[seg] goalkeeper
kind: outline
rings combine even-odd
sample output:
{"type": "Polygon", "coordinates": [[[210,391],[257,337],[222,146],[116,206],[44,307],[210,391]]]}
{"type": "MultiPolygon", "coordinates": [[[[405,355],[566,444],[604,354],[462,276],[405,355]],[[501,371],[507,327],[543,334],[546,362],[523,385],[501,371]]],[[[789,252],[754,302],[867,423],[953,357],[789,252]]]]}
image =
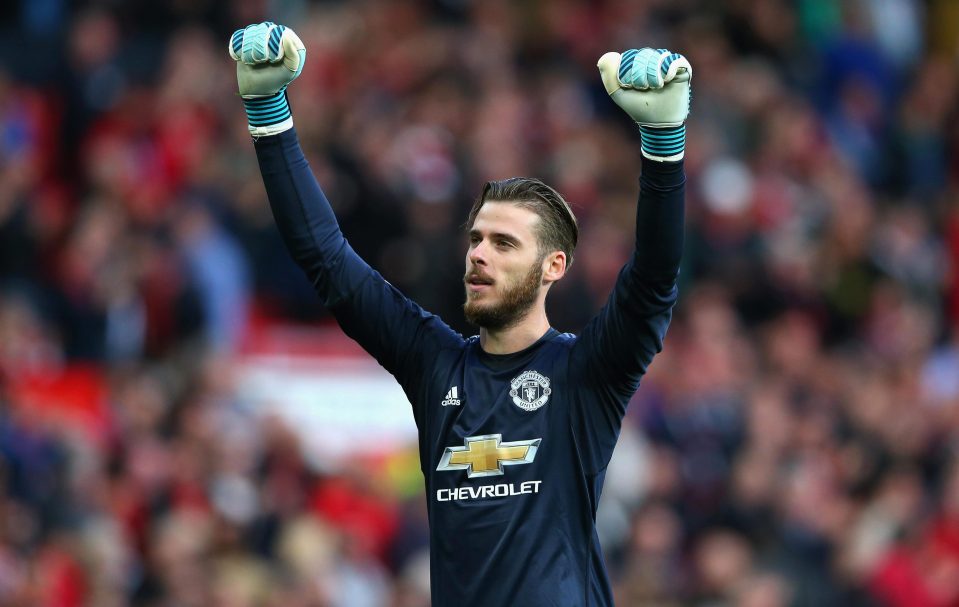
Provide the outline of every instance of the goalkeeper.
{"type": "Polygon", "coordinates": [[[399,292],[358,257],[341,234],[334,215],[299,146],[285,90],[302,70],[307,52],[291,29],[265,22],[235,32],[229,42],[260,168],[274,216],[286,245],[342,328],[398,380],[410,400],[419,433],[419,455],[426,486],[431,537],[432,601],[436,606],[607,606],[614,600],[594,525],[605,473],[629,401],[654,355],[661,350],[674,303],[683,236],[685,120],[689,109],[691,67],[683,56],[650,48],[603,55],[597,66],[610,97],[640,125],[642,160],[634,252],[620,273],[606,305],[578,336],[557,332],[547,321],[544,298],[571,265],[579,227],[569,206],[559,193],[536,179],[517,178],[488,182],[470,213],[464,266],[465,314],[480,334],[466,339],[399,292]]]}

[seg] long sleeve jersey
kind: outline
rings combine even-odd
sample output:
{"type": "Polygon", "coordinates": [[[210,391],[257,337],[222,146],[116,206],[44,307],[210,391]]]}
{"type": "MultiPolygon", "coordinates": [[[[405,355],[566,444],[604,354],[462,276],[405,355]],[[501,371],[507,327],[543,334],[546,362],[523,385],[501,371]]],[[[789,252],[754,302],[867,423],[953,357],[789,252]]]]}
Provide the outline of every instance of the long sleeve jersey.
{"type": "Polygon", "coordinates": [[[628,403],[655,354],[660,351],[677,295],[676,282],[682,247],[685,178],[682,163],[660,163],[644,159],[637,214],[635,250],[621,272],[606,305],[578,336],[551,330],[523,351],[500,356],[483,352],[477,336],[466,338],[420,307],[370,268],[344,240],[331,207],[307,164],[294,130],[254,142],[274,218],[290,251],[346,334],[356,341],[399,381],[412,406],[418,433],[420,463],[425,480],[429,518],[432,601],[436,607],[563,606],[610,606],[614,601],[594,523],[605,474],[628,403]]]}

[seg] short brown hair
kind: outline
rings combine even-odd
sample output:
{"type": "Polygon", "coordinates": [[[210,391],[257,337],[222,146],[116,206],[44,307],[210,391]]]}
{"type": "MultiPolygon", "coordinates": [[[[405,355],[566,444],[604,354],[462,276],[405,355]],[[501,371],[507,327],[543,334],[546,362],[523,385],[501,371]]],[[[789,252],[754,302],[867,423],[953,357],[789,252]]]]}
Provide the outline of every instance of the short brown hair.
{"type": "Polygon", "coordinates": [[[565,253],[568,267],[572,264],[574,251],[578,238],[578,224],[570,205],[557,191],[537,178],[514,177],[497,181],[488,181],[470,211],[466,226],[471,229],[482,206],[488,201],[499,201],[511,203],[534,212],[541,218],[537,236],[540,253],[544,255],[550,251],[559,250],[565,253]]]}

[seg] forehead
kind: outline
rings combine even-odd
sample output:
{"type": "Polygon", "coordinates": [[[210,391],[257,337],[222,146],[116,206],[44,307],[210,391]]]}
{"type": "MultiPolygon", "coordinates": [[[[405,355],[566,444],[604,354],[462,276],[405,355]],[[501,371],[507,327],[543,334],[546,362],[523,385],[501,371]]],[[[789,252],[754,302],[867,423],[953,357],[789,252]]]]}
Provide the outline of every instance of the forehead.
{"type": "Polygon", "coordinates": [[[534,211],[521,207],[510,201],[503,201],[491,200],[485,202],[478,212],[470,229],[482,232],[490,232],[509,233],[521,238],[534,238],[536,228],[540,221],[540,217],[534,211]]]}

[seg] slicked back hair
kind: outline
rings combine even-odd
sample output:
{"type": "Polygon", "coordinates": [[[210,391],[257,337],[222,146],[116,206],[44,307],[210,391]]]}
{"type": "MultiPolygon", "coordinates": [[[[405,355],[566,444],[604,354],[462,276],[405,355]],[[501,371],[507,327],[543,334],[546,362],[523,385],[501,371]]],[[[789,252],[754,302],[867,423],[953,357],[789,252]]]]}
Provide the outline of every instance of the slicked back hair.
{"type": "Polygon", "coordinates": [[[578,223],[568,202],[554,189],[537,178],[514,177],[497,181],[488,181],[470,211],[466,226],[471,229],[482,206],[488,201],[507,202],[536,213],[540,218],[537,234],[539,253],[544,255],[552,251],[559,250],[565,253],[568,267],[572,265],[574,251],[578,238],[578,223]]]}

